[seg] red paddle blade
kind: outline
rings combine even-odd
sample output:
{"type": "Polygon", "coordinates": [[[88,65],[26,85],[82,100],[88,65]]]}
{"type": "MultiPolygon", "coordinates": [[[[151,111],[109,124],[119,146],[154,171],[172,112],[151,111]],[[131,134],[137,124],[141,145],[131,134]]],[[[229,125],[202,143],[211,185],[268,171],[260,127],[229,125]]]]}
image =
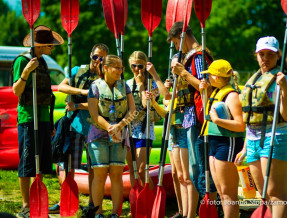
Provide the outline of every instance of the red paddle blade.
{"type": "Polygon", "coordinates": [[[79,18],[79,0],[61,0],[61,15],[62,25],[68,34],[69,38],[70,37],[74,29],[77,27],[79,18]]]}
{"type": "MultiPolygon", "coordinates": [[[[186,0],[169,0],[167,5],[166,14],[166,28],[168,33],[170,29],[175,22],[183,21],[184,19],[184,13],[186,0]]],[[[187,8],[187,23],[189,23],[191,12],[191,7],[187,8]]]]}
{"type": "Polygon", "coordinates": [[[67,217],[74,216],[78,210],[79,204],[78,187],[75,181],[71,176],[71,172],[69,172],[68,175],[62,185],[61,190],[61,196],[60,211],[60,215],[63,217],[67,217]]]}
{"type": "Polygon", "coordinates": [[[199,217],[202,218],[218,218],[217,208],[216,208],[215,204],[210,204],[211,200],[209,196],[209,193],[206,193],[204,198],[201,202],[201,204],[199,210],[199,217]]]}
{"type": "Polygon", "coordinates": [[[267,207],[266,205],[266,201],[262,199],[262,205],[259,207],[252,213],[251,218],[272,218],[272,214],[271,213],[267,207]]]}
{"type": "Polygon", "coordinates": [[[140,193],[137,200],[136,207],[136,218],[151,218],[151,215],[155,197],[154,193],[150,190],[149,185],[150,184],[146,183],[144,188],[140,193]]]}
{"type": "Polygon", "coordinates": [[[211,10],[212,4],[212,0],[194,0],[194,7],[196,15],[201,24],[201,27],[204,28],[205,28],[205,20],[209,17],[211,10]]]}
{"type": "Polygon", "coordinates": [[[40,13],[40,4],[41,6],[40,0],[22,0],[22,11],[25,18],[28,23],[29,23],[30,27],[31,29],[34,23],[37,19],[40,13]]]}
{"type": "Polygon", "coordinates": [[[151,37],[153,32],[155,29],[159,24],[161,20],[162,8],[162,0],[141,0],[141,16],[143,24],[148,31],[149,32],[149,36],[151,37]]]}
{"type": "Polygon", "coordinates": [[[131,213],[131,217],[134,218],[136,217],[136,205],[139,194],[143,189],[143,188],[139,183],[137,178],[135,181],[135,182],[134,186],[131,188],[129,196],[130,206],[131,213]]]}
{"type": "Polygon", "coordinates": [[[124,18],[123,29],[121,31],[123,36],[124,30],[124,28],[126,24],[127,20],[128,6],[127,0],[122,0],[122,4],[124,9],[124,18]]]}
{"type": "Polygon", "coordinates": [[[286,15],[287,13],[287,1],[285,0],[281,0],[281,4],[283,9],[285,13],[286,15]]]}
{"type": "Polygon", "coordinates": [[[35,180],[32,184],[30,190],[30,216],[31,218],[35,218],[48,217],[48,206],[49,208],[48,199],[48,194],[46,186],[44,184],[39,177],[39,175],[36,175],[36,179],[35,180]]]}
{"type": "Polygon", "coordinates": [[[114,33],[115,38],[117,39],[118,37],[118,33],[123,30],[124,24],[124,18],[123,20],[124,15],[124,11],[123,2],[118,0],[102,0],[103,9],[104,13],[105,20],[108,27],[112,33],[114,33]]]}
{"type": "Polygon", "coordinates": [[[186,32],[187,25],[189,24],[190,16],[190,14],[186,13],[189,9],[190,11],[192,7],[193,0],[186,0],[185,5],[184,11],[183,12],[184,16],[183,27],[182,32],[186,32]]]}
{"type": "Polygon", "coordinates": [[[154,203],[152,211],[152,213],[151,217],[164,218],[165,216],[165,211],[166,197],[166,193],[163,186],[158,186],[157,188],[157,192],[154,203]]]}

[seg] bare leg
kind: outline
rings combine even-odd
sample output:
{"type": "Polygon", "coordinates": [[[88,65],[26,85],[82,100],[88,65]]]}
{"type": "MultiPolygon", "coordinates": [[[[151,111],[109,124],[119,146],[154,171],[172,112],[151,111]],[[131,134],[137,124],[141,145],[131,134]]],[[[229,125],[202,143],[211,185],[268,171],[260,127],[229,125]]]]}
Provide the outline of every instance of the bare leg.
{"type": "Polygon", "coordinates": [[[127,150],[127,153],[126,160],[129,168],[130,178],[131,187],[133,187],[135,183],[134,171],[132,158],[131,154],[131,150],[130,148],[128,152],[127,150]]]}
{"type": "Polygon", "coordinates": [[[233,162],[230,162],[218,160],[213,157],[209,157],[213,159],[214,160],[209,162],[212,165],[211,169],[212,176],[213,178],[219,194],[221,198],[224,212],[224,217],[229,218],[234,218],[239,216],[239,205],[235,203],[238,201],[238,187],[239,179],[237,169],[233,162]]]}
{"type": "Polygon", "coordinates": [[[123,196],[123,179],[122,181],[123,168],[125,167],[121,166],[115,166],[111,165],[109,174],[111,181],[111,195],[112,199],[113,207],[112,213],[118,213],[122,200],[123,196]]]}
{"type": "Polygon", "coordinates": [[[188,194],[187,185],[184,180],[183,169],[182,169],[180,153],[180,148],[178,147],[174,148],[173,149],[173,157],[175,165],[176,171],[177,171],[178,179],[180,183],[180,188],[182,201],[183,215],[183,216],[187,216],[188,214],[188,194]]]}
{"type": "Polygon", "coordinates": [[[92,202],[93,202],[92,193],[92,183],[94,178],[94,174],[93,169],[89,168],[88,171],[89,171],[88,174],[89,190],[89,203],[92,202]]]}
{"type": "Polygon", "coordinates": [[[107,173],[109,168],[107,167],[94,167],[93,169],[94,173],[94,177],[92,185],[93,186],[92,191],[92,195],[93,201],[95,206],[100,206],[99,211],[98,209],[97,214],[102,213],[102,203],[104,195],[104,188],[107,176],[107,173]]]}
{"type": "MultiPolygon", "coordinates": [[[[145,184],[145,174],[146,156],[146,147],[136,148],[136,160],[138,169],[139,179],[142,186],[146,185],[145,184]]],[[[152,190],[154,186],[152,181],[150,178],[149,182],[149,186],[151,190],[152,190]]],[[[149,155],[151,151],[151,147],[150,150],[149,155]]]]}
{"type": "Polygon", "coordinates": [[[171,151],[169,151],[169,155],[172,168],[172,175],[174,188],[176,196],[178,207],[179,213],[182,214],[182,202],[181,198],[180,185],[177,174],[174,161],[173,158],[173,152],[171,151]]]}
{"type": "MultiPolygon", "coordinates": [[[[264,180],[262,168],[261,163],[259,160],[254,162],[249,163],[250,170],[255,183],[258,191],[260,194],[261,195],[262,195],[264,180]]],[[[265,172],[264,173],[265,175],[265,172]]]]}
{"type": "Polygon", "coordinates": [[[19,180],[20,188],[22,196],[23,204],[23,208],[29,208],[29,199],[30,183],[30,177],[19,177],[19,180]]]}
{"type": "MultiPolygon", "coordinates": [[[[273,204],[270,205],[272,210],[272,217],[287,217],[287,209],[286,205],[287,197],[287,173],[285,173],[287,169],[287,161],[284,161],[276,159],[272,159],[272,164],[271,164],[269,181],[267,189],[268,196],[271,201],[273,204]]],[[[262,174],[265,175],[266,173],[267,162],[267,158],[261,158],[260,160],[262,168],[262,174]]]]}

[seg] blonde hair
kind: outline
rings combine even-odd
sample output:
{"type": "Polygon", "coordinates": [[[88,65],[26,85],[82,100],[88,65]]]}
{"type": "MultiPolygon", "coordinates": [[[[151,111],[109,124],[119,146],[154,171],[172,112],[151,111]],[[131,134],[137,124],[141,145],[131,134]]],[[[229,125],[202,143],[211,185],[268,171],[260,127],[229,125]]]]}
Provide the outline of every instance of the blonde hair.
{"type": "Polygon", "coordinates": [[[120,59],[121,58],[115,55],[106,55],[108,56],[104,57],[100,69],[99,77],[103,79],[104,77],[104,66],[107,65],[105,66],[110,66],[117,60],[119,60],[121,62],[123,61],[120,59]]]}
{"type": "Polygon", "coordinates": [[[228,84],[228,83],[232,85],[234,84],[236,91],[238,92],[240,91],[238,83],[239,75],[239,73],[237,71],[231,70],[232,76],[230,77],[221,77],[223,82],[226,84],[228,84]]]}
{"type": "Polygon", "coordinates": [[[131,63],[132,60],[141,60],[145,62],[145,66],[146,64],[148,60],[148,59],[145,53],[141,51],[135,51],[130,55],[129,59],[129,63],[131,63]]]}

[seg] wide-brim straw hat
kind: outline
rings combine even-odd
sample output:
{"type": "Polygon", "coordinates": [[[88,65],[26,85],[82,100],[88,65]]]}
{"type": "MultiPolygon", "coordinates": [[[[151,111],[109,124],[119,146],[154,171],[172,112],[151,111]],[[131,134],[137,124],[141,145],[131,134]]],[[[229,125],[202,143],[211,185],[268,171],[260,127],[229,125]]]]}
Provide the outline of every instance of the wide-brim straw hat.
{"type": "MultiPolygon", "coordinates": [[[[34,28],[34,46],[42,46],[55,45],[59,45],[63,44],[64,41],[62,37],[57,33],[53,31],[48,27],[43,25],[41,25],[34,28]]],[[[23,42],[23,45],[26,47],[31,47],[31,34],[30,33],[24,38],[23,42]]]]}

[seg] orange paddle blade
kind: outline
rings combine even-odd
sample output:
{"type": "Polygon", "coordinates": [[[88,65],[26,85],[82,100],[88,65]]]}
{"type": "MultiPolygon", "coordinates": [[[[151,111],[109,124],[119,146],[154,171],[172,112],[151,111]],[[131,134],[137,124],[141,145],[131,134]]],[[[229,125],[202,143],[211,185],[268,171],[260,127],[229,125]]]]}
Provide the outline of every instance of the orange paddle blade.
{"type": "Polygon", "coordinates": [[[144,188],[140,193],[137,200],[136,207],[136,218],[151,218],[151,215],[155,197],[154,193],[150,190],[149,185],[150,184],[146,183],[144,188]]]}
{"type": "Polygon", "coordinates": [[[165,216],[165,210],[166,198],[166,194],[165,190],[163,186],[157,186],[157,192],[154,203],[152,211],[152,213],[151,217],[164,218],[165,216]]]}
{"type": "Polygon", "coordinates": [[[215,204],[211,204],[210,202],[212,201],[209,196],[209,193],[206,193],[204,198],[201,202],[201,204],[199,210],[199,217],[202,218],[218,218],[217,208],[216,208],[215,204]]]}
{"type": "Polygon", "coordinates": [[[78,187],[74,179],[72,178],[71,173],[70,171],[68,174],[68,175],[62,185],[61,190],[61,196],[60,211],[60,215],[63,217],[67,217],[74,216],[78,210],[79,204],[78,187]]]}
{"type": "Polygon", "coordinates": [[[48,206],[49,208],[48,199],[48,194],[47,189],[43,182],[41,180],[39,176],[40,175],[36,175],[36,179],[35,180],[32,184],[30,190],[30,216],[31,218],[35,218],[48,217],[48,206]]]}
{"type": "Polygon", "coordinates": [[[262,200],[262,205],[259,207],[252,213],[251,218],[272,218],[272,214],[271,213],[267,207],[266,204],[266,202],[263,198],[262,200]]]}
{"type": "Polygon", "coordinates": [[[135,182],[134,186],[131,188],[129,196],[130,203],[131,217],[134,218],[136,217],[136,205],[139,194],[143,189],[143,188],[139,183],[137,178],[135,181],[135,182]]]}

